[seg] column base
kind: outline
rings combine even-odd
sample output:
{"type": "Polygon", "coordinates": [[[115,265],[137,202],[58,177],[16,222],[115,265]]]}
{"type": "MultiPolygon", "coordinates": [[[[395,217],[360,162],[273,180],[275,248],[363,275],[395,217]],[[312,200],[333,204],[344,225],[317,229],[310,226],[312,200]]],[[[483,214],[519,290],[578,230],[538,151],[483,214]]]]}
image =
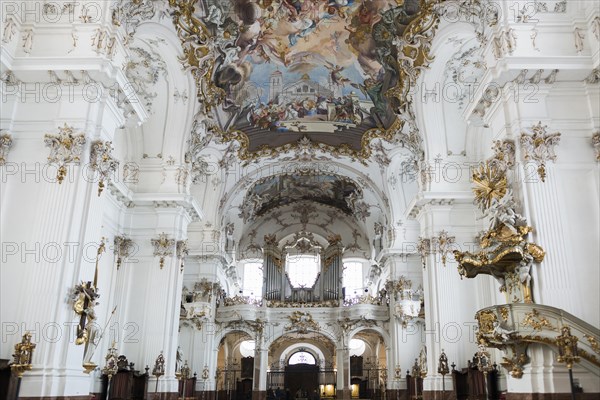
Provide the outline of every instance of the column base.
{"type": "Polygon", "coordinates": [[[339,400],[351,400],[351,390],[349,389],[339,389],[337,390],[336,391],[336,399],[339,400]]]}

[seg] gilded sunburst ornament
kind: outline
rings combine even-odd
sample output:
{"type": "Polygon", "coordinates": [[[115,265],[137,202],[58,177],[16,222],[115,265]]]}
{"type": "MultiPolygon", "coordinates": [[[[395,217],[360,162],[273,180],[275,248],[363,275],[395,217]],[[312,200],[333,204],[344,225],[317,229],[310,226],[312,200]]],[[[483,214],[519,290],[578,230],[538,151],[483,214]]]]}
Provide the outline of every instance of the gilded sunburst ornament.
{"type": "Polygon", "coordinates": [[[479,206],[482,211],[486,211],[490,206],[493,199],[501,199],[506,195],[508,183],[505,173],[495,166],[491,166],[488,162],[480,164],[473,174],[473,179],[474,185],[473,191],[475,195],[475,203],[479,206]]]}

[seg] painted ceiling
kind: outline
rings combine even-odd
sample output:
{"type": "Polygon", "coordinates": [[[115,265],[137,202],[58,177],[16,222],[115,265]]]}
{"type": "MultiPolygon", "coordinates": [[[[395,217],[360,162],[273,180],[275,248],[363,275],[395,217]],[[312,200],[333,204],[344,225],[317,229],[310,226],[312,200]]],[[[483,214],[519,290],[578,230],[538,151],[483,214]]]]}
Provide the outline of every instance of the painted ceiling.
{"type": "Polygon", "coordinates": [[[248,192],[247,202],[256,202],[254,214],[260,216],[272,209],[303,200],[307,200],[334,207],[339,209],[347,214],[351,214],[352,210],[347,201],[349,196],[360,194],[360,190],[355,183],[348,179],[334,175],[318,174],[320,175],[281,175],[269,177],[258,181],[248,192]]]}
{"type": "MultiPolygon", "coordinates": [[[[200,0],[192,4],[194,8],[180,6],[182,16],[187,13],[187,23],[180,23],[183,18],[177,19],[185,48],[193,40],[203,39],[205,45],[186,52],[187,64],[197,66],[200,77],[199,94],[208,104],[218,98],[210,112],[223,136],[237,139],[251,152],[267,147],[276,148],[297,142],[304,137],[327,146],[345,146],[358,152],[364,144],[363,135],[375,129],[385,130],[397,126],[396,105],[389,94],[398,84],[400,78],[397,41],[420,14],[420,0],[200,0]],[[204,64],[200,57],[208,58],[210,62],[204,64]]],[[[185,0],[170,0],[181,4],[185,0]]]]}

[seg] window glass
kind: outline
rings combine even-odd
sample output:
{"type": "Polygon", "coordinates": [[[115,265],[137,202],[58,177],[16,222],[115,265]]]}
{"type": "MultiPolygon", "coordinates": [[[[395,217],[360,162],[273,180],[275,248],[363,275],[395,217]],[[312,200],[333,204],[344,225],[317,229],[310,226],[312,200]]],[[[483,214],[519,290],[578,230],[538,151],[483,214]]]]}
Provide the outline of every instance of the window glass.
{"type": "Polygon", "coordinates": [[[363,266],[361,262],[344,262],[343,281],[343,285],[345,289],[345,298],[347,299],[362,295],[364,287],[363,274],[363,266]]]}
{"type": "Polygon", "coordinates": [[[254,298],[261,298],[262,296],[263,273],[262,268],[262,263],[256,262],[249,262],[244,265],[243,286],[243,295],[248,296],[254,298]]]}
{"type": "Polygon", "coordinates": [[[313,355],[310,353],[304,351],[300,351],[295,353],[290,357],[288,364],[290,365],[301,364],[306,364],[315,365],[316,361],[313,355]]]}
{"type": "Polygon", "coordinates": [[[312,254],[290,255],[288,254],[286,258],[286,270],[292,286],[296,288],[303,287],[312,287],[314,284],[320,271],[320,256],[317,254],[312,254]]]}
{"type": "Polygon", "coordinates": [[[350,356],[360,356],[364,353],[366,346],[365,342],[363,340],[357,339],[351,339],[349,342],[349,350],[350,356]]]}
{"type": "Polygon", "coordinates": [[[243,341],[240,345],[240,352],[243,358],[244,357],[254,357],[255,347],[255,341],[251,340],[245,340],[247,341],[243,341]]]}

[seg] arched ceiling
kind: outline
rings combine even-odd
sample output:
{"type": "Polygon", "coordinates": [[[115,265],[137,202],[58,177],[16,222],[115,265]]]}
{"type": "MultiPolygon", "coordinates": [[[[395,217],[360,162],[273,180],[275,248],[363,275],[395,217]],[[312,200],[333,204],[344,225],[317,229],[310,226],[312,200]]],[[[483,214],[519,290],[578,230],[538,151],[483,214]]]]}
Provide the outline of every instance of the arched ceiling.
{"type": "Polygon", "coordinates": [[[355,211],[351,208],[353,199],[361,198],[362,194],[357,184],[347,178],[332,174],[286,174],[282,175],[276,175],[260,179],[248,190],[244,204],[250,204],[251,208],[242,208],[243,218],[259,217],[272,210],[289,204],[301,201],[309,201],[330,206],[350,215],[355,211]]]}
{"type": "Polygon", "coordinates": [[[222,198],[220,210],[221,225],[226,227],[232,240],[238,243],[238,251],[243,254],[247,246],[262,245],[264,235],[276,235],[277,240],[299,232],[310,232],[325,238],[337,234],[341,235],[343,245],[360,257],[367,258],[373,253],[368,238],[375,236],[375,231],[389,225],[390,203],[388,196],[384,190],[384,178],[375,166],[372,174],[367,175],[341,163],[279,163],[267,164],[253,170],[241,179],[234,177],[227,180],[229,189],[222,198]]]}
{"type": "MultiPolygon", "coordinates": [[[[238,244],[248,243],[253,231],[258,241],[265,234],[276,233],[279,239],[305,230],[325,238],[332,233],[342,234],[345,246],[353,246],[365,254],[372,255],[371,238],[393,237],[393,230],[406,221],[408,212],[419,190],[424,157],[466,153],[466,127],[459,103],[436,105],[417,99],[422,93],[410,91],[419,84],[476,80],[484,70],[476,47],[483,36],[476,22],[445,23],[444,1],[410,0],[165,0],[149,20],[136,25],[130,37],[131,65],[124,67],[131,81],[140,83],[148,120],[140,126],[127,126],[137,134],[135,158],[155,158],[177,170],[177,180],[191,179],[177,189],[188,191],[204,211],[205,220],[192,225],[192,231],[218,230],[238,244]],[[461,60],[468,58],[468,71],[461,60]]],[[[154,2],[142,1],[143,7],[155,7],[154,2]]]]}

